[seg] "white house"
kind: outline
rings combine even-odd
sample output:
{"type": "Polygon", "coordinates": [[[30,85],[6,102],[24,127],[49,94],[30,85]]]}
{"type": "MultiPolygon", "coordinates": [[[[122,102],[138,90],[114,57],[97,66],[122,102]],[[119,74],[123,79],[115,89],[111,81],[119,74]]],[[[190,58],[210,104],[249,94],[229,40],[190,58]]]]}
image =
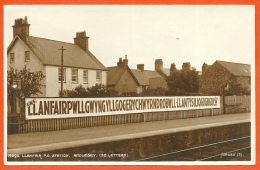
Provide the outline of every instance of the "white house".
{"type": "Polygon", "coordinates": [[[41,90],[44,93],[38,96],[43,97],[58,97],[61,89],[61,50],[58,49],[64,48],[63,55],[64,78],[63,83],[63,90],[72,89],[81,84],[85,87],[90,87],[96,84],[102,84],[106,85],[107,81],[107,68],[88,50],[88,37],[86,35],[85,31],[77,33],[74,39],[74,44],[65,42],[30,36],[29,28],[31,24],[28,24],[27,17],[24,19],[16,19],[13,28],[13,40],[9,46],[7,52],[7,65],[9,70],[9,66],[19,70],[26,66],[31,71],[42,71],[45,77],[42,83],[46,87],[41,90]]]}

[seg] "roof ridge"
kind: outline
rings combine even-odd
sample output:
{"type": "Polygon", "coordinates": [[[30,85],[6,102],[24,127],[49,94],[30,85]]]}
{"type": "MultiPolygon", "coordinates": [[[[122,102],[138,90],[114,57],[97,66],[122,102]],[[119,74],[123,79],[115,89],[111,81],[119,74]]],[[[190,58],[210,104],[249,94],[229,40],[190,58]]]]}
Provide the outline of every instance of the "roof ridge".
{"type": "MultiPolygon", "coordinates": [[[[158,71],[152,70],[143,70],[145,71],[156,72],[158,71]]],[[[142,71],[139,69],[135,69],[130,68],[131,70],[142,71]]]]}
{"type": "Polygon", "coordinates": [[[116,68],[120,66],[109,66],[111,67],[106,67],[109,68],[116,68]]]}
{"type": "Polygon", "coordinates": [[[218,61],[214,62],[220,65],[226,69],[227,71],[236,76],[250,76],[251,74],[251,65],[249,64],[238,63],[228,62],[216,60],[218,61]]]}
{"type": "Polygon", "coordinates": [[[230,63],[236,64],[249,65],[251,66],[251,64],[239,63],[227,61],[216,60],[217,62],[221,62],[230,63]]]}
{"type": "Polygon", "coordinates": [[[127,66],[127,68],[134,79],[139,86],[141,85],[137,78],[132,71],[131,67],[130,69],[129,66],[127,66]]]}
{"type": "Polygon", "coordinates": [[[27,45],[29,47],[33,47],[30,49],[38,54],[35,55],[39,54],[39,59],[42,59],[43,64],[52,65],[54,65],[61,61],[58,61],[57,57],[53,57],[53,55],[57,55],[58,53],[58,48],[52,49],[55,47],[59,46],[59,49],[62,45],[66,47],[67,47],[67,51],[68,55],[64,55],[68,58],[64,64],[64,66],[67,61],[68,66],[72,67],[76,67],[89,68],[97,70],[103,70],[107,71],[107,69],[91,52],[87,50],[87,52],[85,51],[77,45],[71,43],[54,40],[38,37],[30,36],[29,41],[27,45]],[[75,57],[81,60],[77,61],[77,60],[73,61],[72,62],[71,57],[75,57]],[[51,52],[50,51],[50,50],[56,50],[51,52]],[[89,61],[85,60],[88,59],[89,61]]]}
{"type": "Polygon", "coordinates": [[[50,39],[40,37],[30,36],[32,38],[36,38],[45,40],[58,42],[62,43],[71,44],[69,45],[74,45],[76,44],[72,43],[56,40],[50,39]]]}
{"type": "Polygon", "coordinates": [[[122,71],[118,77],[116,81],[117,84],[118,82],[126,70],[127,70],[127,66],[123,67],[122,66],[122,71]]]}

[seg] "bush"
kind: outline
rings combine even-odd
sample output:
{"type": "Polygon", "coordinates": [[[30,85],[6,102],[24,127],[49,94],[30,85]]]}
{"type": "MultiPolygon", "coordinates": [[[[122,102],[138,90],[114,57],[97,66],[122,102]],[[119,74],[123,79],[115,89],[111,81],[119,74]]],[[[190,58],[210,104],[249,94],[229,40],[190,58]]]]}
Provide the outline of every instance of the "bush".
{"type": "Polygon", "coordinates": [[[69,97],[83,98],[86,97],[115,97],[117,96],[117,92],[113,90],[108,90],[106,86],[105,85],[101,85],[97,84],[96,85],[89,88],[86,88],[81,85],[80,85],[75,88],[71,90],[66,90],[64,96],[69,97]]]}
{"type": "Polygon", "coordinates": [[[140,95],[135,92],[125,92],[121,94],[120,97],[137,97],[140,95]]]}
{"type": "Polygon", "coordinates": [[[143,91],[140,95],[141,96],[165,96],[165,95],[167,91],[165,88],[159,87],[155,89],[147,89],[143,91]]]}

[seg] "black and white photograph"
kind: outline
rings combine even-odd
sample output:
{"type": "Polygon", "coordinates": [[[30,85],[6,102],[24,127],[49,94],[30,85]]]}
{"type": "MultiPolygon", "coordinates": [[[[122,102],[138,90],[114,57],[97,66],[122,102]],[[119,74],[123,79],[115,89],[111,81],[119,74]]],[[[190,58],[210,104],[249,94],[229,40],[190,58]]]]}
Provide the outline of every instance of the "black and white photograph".
{"type": "Polygon", "coordinates": [[[4,165],[206,165],[254,165],[256,156],[255,113],[255,5],[250,5],[4,5],[4,142],[4,165]]]}

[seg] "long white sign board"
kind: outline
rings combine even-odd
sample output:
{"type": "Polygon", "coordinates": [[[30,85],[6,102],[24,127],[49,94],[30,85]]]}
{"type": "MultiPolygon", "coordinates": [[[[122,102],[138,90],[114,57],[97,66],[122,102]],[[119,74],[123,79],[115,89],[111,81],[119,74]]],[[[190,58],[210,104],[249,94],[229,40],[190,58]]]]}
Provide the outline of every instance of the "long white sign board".
{"type": "Polygon", "coordinates": [[[220,96],[192,96],[172,97],[127,97],[95,98],[25,98],[25,111],[26,119],[45,119],[77,117],[95,116],[108,115],[123,114],[132,113],[155,112],[167,111],[190,110],[201,109],[220,108],[220,96]]]}

